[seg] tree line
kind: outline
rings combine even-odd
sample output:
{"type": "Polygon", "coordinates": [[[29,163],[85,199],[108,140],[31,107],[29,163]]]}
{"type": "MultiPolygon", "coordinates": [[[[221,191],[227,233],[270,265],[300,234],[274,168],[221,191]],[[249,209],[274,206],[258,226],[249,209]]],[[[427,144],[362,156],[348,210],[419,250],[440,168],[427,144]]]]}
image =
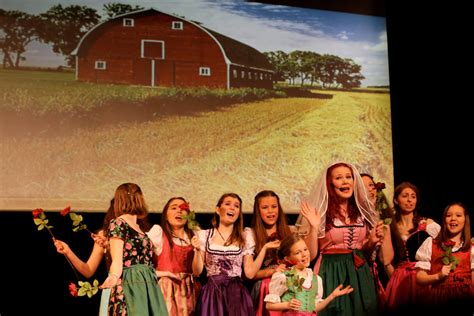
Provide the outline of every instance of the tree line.
{"type": "Polygon", "coordinates": [[[280,81],[286,81],[293,85],[298,84],[304,86],[306,82],[309,86],[318,85],[324,88],[340,88],[349,89],[361,86],[361,80],[366,79],[361,73],[362,67],[354,62],[352,59],[327,54],[323,55],[310,51],[303,51],[298,50],[288,53],[281,51],[273,51],[264,53],[276,72],[275,77],[280,81]]]}
{"type": "Polygon", "coordinates": [[[55,5],[45,12],[38,15],[34,15],[16,10],[9,11],[0,9],[0,48],[3,55],[3,68],[19,68],[20,62],[27,59],[22,55],[25,53],[27,45],[36,40],[37,41],[51,45],[53,52],[64,55],[69,66],[74,66],[75,60],[71,53],[77,46],[83,35],[100,22],[114,17],[121,14],[143,9],[141,6],[134,6],[127,4],[113,3],[103,4],[103,10],[106,14],[102,19],[95,9],[86,6],[72,5],[64,7],[61,5],[55,5]]]}
{"type": "MultiPolygon", "coordinates": [[[[49,10],[38,15],[34,15],[15,10],[11,11],[0,9],[0,46],[3,56],[3,68],[19,68],[20,62],[26,59],[23,55],[26,50],[27,45],[36,40],[37,41],[51,45],[53,52],[64,56],[68,65],[74,67],[75,59],[71,54],[78,44],[80,40],[89,30],[100,22],[110,19],[122,14],[143,9],[143,7],[111,2],[102,6],[105,14],[102,18],[95,9],[86,6],[72,5],[64,7],[60,4],[52,6],[49,10]]],[[[289,53],[279,51],[265,52],[264,54],[275,69],[275,81],[286,81],[293,85],[298,84],[320,85],[324,88],[344,88],[348,89],[361,86],[361,80],[366,79],[361,73],[361,66],[355,63],[352,59],[339,57],[334,55],[322,55],[315,52],[295,50],[289,53]]]]}

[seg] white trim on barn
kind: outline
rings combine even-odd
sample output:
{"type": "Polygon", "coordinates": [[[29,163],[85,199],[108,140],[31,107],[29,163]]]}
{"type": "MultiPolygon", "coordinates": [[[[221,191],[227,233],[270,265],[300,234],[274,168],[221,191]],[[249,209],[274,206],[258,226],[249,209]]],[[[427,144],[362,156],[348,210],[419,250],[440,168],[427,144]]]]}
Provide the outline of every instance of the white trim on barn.
{"type": "Polygon", "coordinates": [[[202,76],[211,76],[211,68],[209,67],[199,67],[199,75],[202,76]]]}
{"type": "Polygon", "coordinates": [[[106,70],[107,68],[107,62],[103,60],[96,60],[95,62],[94,69],[99,70],[106,70]]]}
{"type": "Polygon", "coordinates": [[[184,28],[183,22],[181,21],[172,21],[172,30],[183,30],[184,28]]]}
{"type": "Polygon", "coordinates": [[[134,27],[134,19],[132,18],[123,18],[123,21],[122,26],[125,27],[134,27]]]}
{"type": "Polygon", "coordinates": [[[141,58],[155,59],[159,59],[164,60],[165,58],[165,41],[161,40],[154,40],[142,39],[141,42],[141,50],[140,54],[141,58]],[[161,43],[162,45],[162,53],[161,58],[152,57],[148,57],[144,55],[145,53],[144,49],[145,47],[145,43],[148,42],[152,42],[161,43]]]}
{"type": "Polygon", "coordinates": [[[154,87],[155,87],[155,59],[152,59],[151,66],[151,86],[154,87]]]}

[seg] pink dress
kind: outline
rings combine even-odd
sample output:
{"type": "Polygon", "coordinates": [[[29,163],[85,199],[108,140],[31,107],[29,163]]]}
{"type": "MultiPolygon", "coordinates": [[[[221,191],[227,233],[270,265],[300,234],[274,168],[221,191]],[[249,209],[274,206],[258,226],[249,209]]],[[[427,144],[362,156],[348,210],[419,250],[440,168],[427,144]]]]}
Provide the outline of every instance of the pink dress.
{"type": "Polygon", "coordinates": [[[362,217],[359,217],[356,222],[348,225],[344,224],[340,219],[335,218],[333,227],[325,231],[324,237],[318,240],[320,253],[316,262],[314,269],[314,273],[322,277],[324,292],[324,297],[326,297],[340,284],[347,285],[351,285],[354,291],[348,295],[341,296],[329,303],[327,307],[318,314],[325,315],[376,315],[377,311],[377,301],[375,285],[368,263],[363,254],[362,248],[369,232],[369,227],[362,217]]]}

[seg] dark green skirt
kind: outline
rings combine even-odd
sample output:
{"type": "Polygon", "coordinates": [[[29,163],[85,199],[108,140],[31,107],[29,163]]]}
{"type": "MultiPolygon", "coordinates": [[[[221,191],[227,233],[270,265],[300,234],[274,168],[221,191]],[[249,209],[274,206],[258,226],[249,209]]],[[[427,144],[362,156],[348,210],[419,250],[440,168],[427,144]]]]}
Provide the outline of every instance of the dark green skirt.
{"type": "Polygon", "coordinates": [[[318,274],[323,279],[324,299],[340,284],[344,286],[351,285],[354,290],[352,293],[336,297],[325,309],[318,313],[319,316],[334,315],[354,316],[377,315],[377,302],[375,284],[367,262],[365,262],[357,268],[355,263],[355,255],[357,255],[356,262],[361,263],[366,260],[360,250],[354,250],[354,253],[342,254],[322,254],[320,268],[318,274]]]}
{"type": "Polygon", "coordinates": [[[163,295],[157,281],[154,269],[148,265],[138,264],[123,269],[123,278],[122,282],[123,292],[127,314],[130,316],[144,316],[151,315],[159,316],[168,314],[163,295]]]}

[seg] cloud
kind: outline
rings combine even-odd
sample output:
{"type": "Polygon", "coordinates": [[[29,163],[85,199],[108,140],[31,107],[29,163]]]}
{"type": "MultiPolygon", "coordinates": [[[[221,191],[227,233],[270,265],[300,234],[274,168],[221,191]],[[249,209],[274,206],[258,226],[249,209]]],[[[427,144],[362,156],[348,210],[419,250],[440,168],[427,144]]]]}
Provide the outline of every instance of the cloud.
{"type": "MultiPolygon", "coordinates": [[[[121,3],[129,3],[147,8],[151,7],[169,13],[184,16],[188,19],[201,22],[204,26],[245,43],[257,49],[261,52],[279,50],[287,52],[295,50],[308,50],[323,54],[333,54],[345,58],[350,58],[362,65],[362,73],[367,79],[363,81],[363,85],[372,84],[388,84],[388,53],[386,31],[379,34],[378,41],[372,42],[365,40],[355,40],[351,38],[366,38],[362,35],[348,32],[348,25],[344,23],[344,29],[338,28],[329,21],[324,23],[317,14],[318,10],[301,9],[289,7],[258,4],[250,2],[197,0],[187,1],[163,0],[139,1],[121,1],[121,3]],[[377,73],[377,77],[371,77],[377,73]]],[[[39,1],[33,0],[3,0],[2,7],[8,10],[12,7],[28,8],[36,13],[44,12],[58,1],[48,0],[39,1]]],[[[62,5],[78,4],[93,7],[102,15],[102,5],[111,1],[105,0],[61,0],[62,5]]]]}

